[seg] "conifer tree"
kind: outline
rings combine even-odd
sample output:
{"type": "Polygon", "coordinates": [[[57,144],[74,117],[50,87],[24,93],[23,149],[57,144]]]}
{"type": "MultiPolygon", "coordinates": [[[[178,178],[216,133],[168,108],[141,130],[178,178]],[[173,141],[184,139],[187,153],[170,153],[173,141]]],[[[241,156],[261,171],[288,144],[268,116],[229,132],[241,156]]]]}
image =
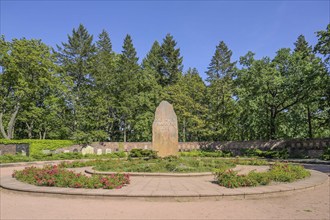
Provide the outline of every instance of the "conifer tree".
{"type": "Polygon", "coordinates": [[[137,54],[135,49],[130,35],[126,35],[124,41],[122,53],[119,58],[118,63],[115,82],[116,82],[115,96],[116,98],[115,103],[117,111],[118,117],[117,119],[118,123],[118,127],[119,131],[123,133],[123,141],[125,142],[130,139],[127,139],[127,135],[131,132],[133,126],[134,118],[136,107],[136,95],[138,92],[138,82],[137,80],[140,69],[138,63],[138,59],[137,54]]]}
{"type": "Polygon", "coordinates": [[[167,34],[163,41],[162,45],[161,46],[161,53],[162,61],[160,71],[159,83],[164,87],[170,85],[177,83],[179,79],[182,75],[182,71],[183,67],[182,63],[183,59],[180,55],[180,49],[175,48],[177,44],[172,35],[168,34],[167,34]]]}
{"type": "Polygon", "coordinates": [[[95,81],[93,89],[93,97],[91,101],[93,104],[93,114],[94,134],[97,134],[99,140],[105,139],[112,136],[113,131],[114,115],[114,96],[113,96],[115,84],[114,85],[115,67],[115,54],[112,50],[112,46],[110,38],[108,33],[104,29],[98,37],[99,38],[96,44],[96,56],[94,68],[93,77],[95,81]]]}
{"type": "Polygon", "coordinates": [[[164,62],[162,58],[162,49],[158,42],[159,41],[155,41],[152,46],[151,50],[149,51],[147,55],[143,60],[142,65],[142,69],[152,73],[157,80],[158,83],[160,83],[161,77],[161,71],[162,67],[164,64],[164,62]]]}
{"type": "Polygon", "coordinates": [[[68,116],[66,121],[70,122],[70,127],[76,136],[85,136],[91,130],[90,125],[90,121],[87,120],[91,109],[87,108],[92,104],[88,102],[91,100],[91,91],[94,80],[92,76],[94,69],[94,65],[96,48],[93,42],[93,36],[89,34],[86,28],[81,23],[78,28],[73,30],[71,37],[69,34],[67,43],[62,43],[62,47],[58,46],[58,53],[59,63],[62,68],[64,75],[64,79],[69,91],[67,95],[67,99],[72,116],[68,116]]]}
{"type": "Polygon", "coordinates": [[[228,48],[222,40],[216,47],[215,53],[211,60],[211,62],[206,73],[208,77],[207,80],[210,83],[208,87],[209,109],[209,115],[208,122],[209,120],[210,137],[214,140],[228,140],[233,132],[235,125],[232,123],[236,113],[235,108],[235,102],[233,98],[234,93],[233,88],[233,77],[235,73],[235,66],[236,62],[231,62],[232,51],[228,49],[228,48]]]}

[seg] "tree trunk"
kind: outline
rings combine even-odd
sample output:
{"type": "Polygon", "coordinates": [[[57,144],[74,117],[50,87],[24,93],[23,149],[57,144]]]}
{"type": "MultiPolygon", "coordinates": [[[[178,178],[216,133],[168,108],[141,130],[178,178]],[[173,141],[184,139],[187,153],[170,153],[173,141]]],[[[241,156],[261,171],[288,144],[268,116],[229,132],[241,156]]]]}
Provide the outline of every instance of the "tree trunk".
{"type": "Polygon", "coordinates": [[[270,129],[269,133],[270,132],[269,136],[270,140],[274,140],[275,138],[276,130],[276,126],[275,122],[276,116],[277,113],[275,108],[273,107],[271,107],[270,123],[270,129]]]}
{"type": "Polygon", "coordinates": [[[46,135],[47,131],[45,130],[43,133],[43,140],[47,139],[46,138],[46,135]]]}
{"type": "Polygon", "coordinates": [[[187,141],[186,140],[186,128],[185,117],[183,120],[183,142],[187,141]]]}
{"type": "Polygon", "coordinates": [[[0,113],[0,129],[2,136],[6,139],[12,139],[14,135],[14,128],[16,120],[17,115],[20,108],[20,104],[19,103],[15,106],[15,110],[11,116],[11,118],[8,124],[7,132],[5,131],[2,119],[3,117],[3,112],[0,113]]]}
{"type": "Polygon", "coordinates": [[[3,114],[1,111],[0,116],[0,130],[2,135],[5,139],[9,139],[6,132],[4,128],[2,118],[3,118],[3,114]]]}
{"type": "Polygon", "coordinates": [[[32,134],[33,126],[33,122],[32,120],[31,125],[27,124],[29,123],[26,123],[28,134],[28,138],[31,139],[32,139],[32,134]]]}
{"type": "Polygon", "coordinates": [[[312,128],[312,124],[311,122],[312,118],[309,106],[307,108],[307,112],[308,126],[308,130],[309,138],[312,139],[313,137],[312,128]]]}
{"type": "Polygon", "coordinates": [[[126,143],[126,122],[124,120],[124,143],[126,143]]]}

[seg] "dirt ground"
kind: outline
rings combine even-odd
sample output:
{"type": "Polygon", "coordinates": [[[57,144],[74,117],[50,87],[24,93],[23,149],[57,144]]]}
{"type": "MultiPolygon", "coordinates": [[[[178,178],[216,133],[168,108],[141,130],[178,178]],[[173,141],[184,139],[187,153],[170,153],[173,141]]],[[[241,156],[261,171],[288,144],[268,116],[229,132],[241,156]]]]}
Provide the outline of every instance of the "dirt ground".
{"type": "Polygon", "coordinates": [[[31,219],[323,219],[330,220],[330,197],[329,186],[330,177],[326,183],[313,189],[285,194],[280,194],[274,197],[247,199],[232,199],[228,198],[217,201],[210,200],[188,201],[183,202],[173,201],[144,201],[136,199],[122,200],[107,198],[86,198],[49,196],[45,195],[41,196],[29,194],[12,192],[5,190],[0,190],[0,199],[1,207],[0,220],[15,219],[22,219],[26,220],[31,219]]]}

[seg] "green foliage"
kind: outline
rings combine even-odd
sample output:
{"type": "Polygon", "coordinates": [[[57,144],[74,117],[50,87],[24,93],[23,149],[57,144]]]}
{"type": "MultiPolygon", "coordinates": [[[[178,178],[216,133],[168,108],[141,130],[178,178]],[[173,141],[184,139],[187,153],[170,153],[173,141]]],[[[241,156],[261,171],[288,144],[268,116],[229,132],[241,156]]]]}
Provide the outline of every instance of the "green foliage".
{"type": "Polygon", "coordinates": [[[129,153],[128,158],[142,158],[155,159],[159,156],[157,156],[157,152],[152,150],[146,149],[132,149],[129,153]]]}
{"type": "Polygon", "coordinates": [[[318,52],[324,56],[325,56],[325,60],[328,64],[330,68],[330,65],[330,28],[330,22],[327,26],[326,30],[322,30],[317,32],[318,42],[315,47],[314,50],[318,52]]]}
{"type": "Polygon", "coordinates": [[[159,84],[164,87],[170,85],[176,84],[180,78],[182,74],[183,64],[182,66],[183,57],[180,56],[180,50],[179,48],[175,48],[177,44],[172,35],[168,34],[167,34],[163,40],[163,42],[161,46],[161,57],[162,61],[160,65],[159,75],[160,74],[159,80],[159,84]]]}
{"type": "Polygon", "coordinates": [[[230,169],[225,171],[216,172],[215,177],[217,179],[217,183],[222,186],[229,188],[245,187],[252,186],[265,185],[269,184],[271,180],[268,175],[265,175],[261,173],[251,172],[247,175],[239,175],[234,171],[230,169]]]}
{"type": "Polygon", "coordinates": [[[310,172],[304,169],[303,166],[299,165],[295,165],[284,163],[275,163],[271,168],[270,172],[270,176],[273,181],[280,182],[292,182],[298,179],[301,179],[310,176],[310,172]]]}
{"type": "Polygon", "coordinates": [[[249,186],[268,185],[271,181],[280,182],[290,182],[310,176],[310,172],[304,169],[302,166],[298,165],[286,164],[281,163],[277,163],[272,165],[270,171],[261,173],[258,173],[253,171],[245,175],[239,175],[234,171],[230,169],[228,170],[223,170],[215,172],[215,178],[218,184],[230,188],[245,187],[249,186]]]}
{"type": "Polygon", "coordinates": [[[329,147],[325,148],[325,149],[321,158],[321,159],[326,160],[330,160],[330,147],[329,147]]]}
{"type": "Polygon", "coordinates": [[[238,116],[237,108],[235,107],[234,92],[234,84],[233,78],[236,73],[236,62],[231,62],[232,51],[228,49],[227,45],[222,41],[217,46],[214,55],[211,60],[211,62],[208,67],[208,71],[206,73],[208,77],[207,80],[210,84],[207,89],[207,96],[209,108],[207,119],[207,128],[209,132],[208,136],[208,140],[217,140],[221,141],[226,140],[231,140],[235,139],[234,130],[236,122],[235,120],[238,116]]]}
{"type": "Polygon", "coordinates": [[[39,186],[59,187],[80,188],[89,188],[96,189],[94,188],[113,189],[118,189],[122,187],[130,182],[128,174],[114,174],[110,176],[102,176],[94,175],[90,177],[80,173],[74,173],[76,172],[66,170],[55,165],[53,166],[48,165],[41,168],[31,167],[27,167],[23,170],[19,171],[13,171],[15,172],[11,175],[18,180],[23,182],[39,186]]]}
{"type": "MultiPolygon", "coordinates": [[[[94,141],[151,141],[152,135],[151,130],[155,109],[163,99],[172,103],[178,118],[179,141],[253,140],[328,137],[330,133],[329,125],[330,121],[329,26],[316,33],[318,41],[314,48],[308,43],[303,35],[299,36],[294,44],[294,50],[280,47],[274,58],[266,57],[255,59],[254,53],[250,51],[240,59],[241,66],[237,67],[236,62],[232,60],[232,52],[222,40],[217,46],[207,69],[207,83],[204,82],[195,68],[187,66],[187,72],[183,74],[182,57],[177,43],[171,34],[167,34],[161,43],[154,42],[151,49],[140,65],[138,55],[130,35],[125,36],[122,52],[117,55],[112,49],[112,44],[108,31],[102,30],[95,42],[92,34],[81,24],[69,34],[66,42],[62,42],[55,51],[40,40],[14,39],[7,41],[3,35],[0,40],[0,137],[8,139],[18,138],[23,139],[69,139],[73,138],[80,143],[88,143],[94,141]],[[324,59],[319,58],[316,53],[323,55],[324,59]]],[[[271,152],[267,157],[282,157],[271,152]]]]}
{"type": "Polygon", "coordinates": [[[169,157],[167,158],[162,158],[146,160],[140,158],[124,160],[103,160],[80,162],[61,163],[61,167],[69,168],[72,167],[76,167],[93,166],[95,170],[102,171],[125,172],[171,172],[176,173],[199,172],[212,172],[218,169],[226,169],[236,166],[232,161],[226,160],[213,159],[205,158],[185,158],[169,157]]]}
{"type": "Polygon", "coordinates": [[[101,159],[120,158],[124,158],[126,157],[126,153],[122,151],[118,151],[120,152],[115,152],[108,154],[97,155],[95,154],[89,154],[83,155],[80,153],[60,153],[56,154],[52,153],[48,154],[38,153],[28,157],[27,156],[17,155],[11,155],[7,154],[3,155],[0,156],[0,163],[9,163],[22,162],[43,161],[64,160],[85,159],[101,159]]]}
{"type": "Polygon", "coordinates": [[[256,148],[252,148],[248,149],[241,149],[243,156],[252,157],[261,157],[268,158],[283,159],[287,159],[289,155],[289,153],[287,149],[277,150],[262,150],[256,148]]]}
{"type": "Polygon", "coordinates": [[[208,151],[198,150],[194,150],[192,151],[184,152],[180,152],[180,156],[187,157],[230,157],[233,155],[229,152],[220,151],[208,151]]]}

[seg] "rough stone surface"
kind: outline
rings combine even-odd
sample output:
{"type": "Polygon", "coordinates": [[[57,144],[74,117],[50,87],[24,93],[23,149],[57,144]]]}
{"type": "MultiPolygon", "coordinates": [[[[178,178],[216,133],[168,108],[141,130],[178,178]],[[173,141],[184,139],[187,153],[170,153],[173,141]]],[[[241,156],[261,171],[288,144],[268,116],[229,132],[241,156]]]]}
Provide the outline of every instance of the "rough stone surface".
{"type": "Polygon", "coordinates": [[[158,152],[158,155],[162,157],[173,155],[178,155],[179,148],[178,139],[178,128],[177,117],[175,113],[172,105],[166,101],[162,101],[156,110],[155,114],[155,118],[152,127],[152,149],[158,152]]]}

